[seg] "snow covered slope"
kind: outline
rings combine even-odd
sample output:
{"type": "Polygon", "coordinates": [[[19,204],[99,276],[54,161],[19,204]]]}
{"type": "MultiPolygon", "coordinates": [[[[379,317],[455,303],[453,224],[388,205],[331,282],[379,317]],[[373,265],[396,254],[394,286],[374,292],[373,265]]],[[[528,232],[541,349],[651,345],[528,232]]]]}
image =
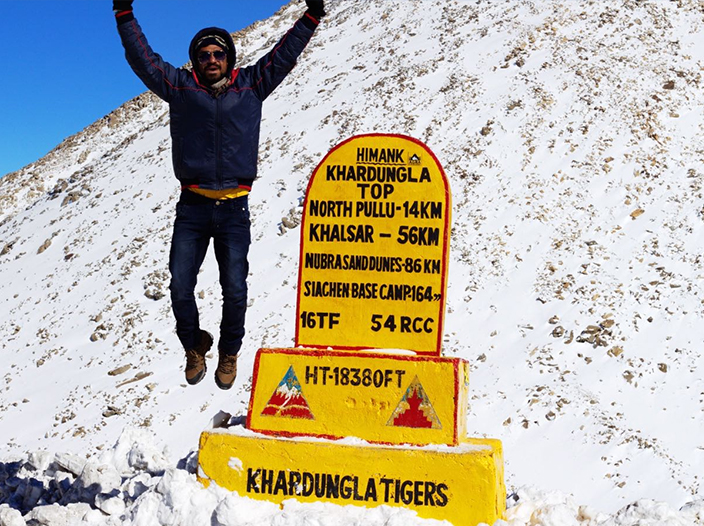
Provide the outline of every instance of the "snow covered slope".
{"type": "MultiPolygon", "coordinates": [[[[143,94],[59,146],[45,158],[0,180],[0,329],[2,352],[0,395],[0,442],[8,445],[0,457],[17,458],[37,449],[95,456],[113,445],[126,427],[146,428],[168,447],[174,462],[196,447],[198,435],[218,409],[243,415],[248,401],[254,352],[260,347],[293,345],[300,208],[310,173],[330,148],[353,135],[374,132],[407,134],[426,142],[443,164],[453,191],[453,222],[444,355],[466,358],[472,365],[469,433],[503,440],[509,488],[531,486],[572,494],[577,502],[611,513],[638,499],[659,499],[675,509],[702,496],[704,405],[704,310],[703,25],[700,2],[477,1],[329,0],[329,14],[289,78],[265,103],[260,154],[260,177],[251,196],[253,231],[247,336],[234,389],[222,393],[210,379],[187,389],[168,299],[168,250],[178,186],[171,172],[167,106],[149,94],[143,94]]],[[[294,1],[272,17],[235,35],[241,61],[250,62],[267,50],[303,11],[294,1]]],[[[209,253],[197,287],[204,327],[215,332],[219,323],[219,289],[214,257],[209,253]]]]}

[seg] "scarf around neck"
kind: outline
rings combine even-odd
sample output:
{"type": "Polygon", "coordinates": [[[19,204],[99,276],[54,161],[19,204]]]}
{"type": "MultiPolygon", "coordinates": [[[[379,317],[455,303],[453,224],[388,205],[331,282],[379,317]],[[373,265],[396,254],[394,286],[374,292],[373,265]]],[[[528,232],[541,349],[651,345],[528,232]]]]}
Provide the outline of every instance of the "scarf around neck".
{"type": "Polygon", "coordinates": [[[229,76],[222,77],[222,79],[215,83],[210,85],[210,88],[215,96],[218,96],[225,92],[229,87],[231,83],[231,80],[229,76]]]}

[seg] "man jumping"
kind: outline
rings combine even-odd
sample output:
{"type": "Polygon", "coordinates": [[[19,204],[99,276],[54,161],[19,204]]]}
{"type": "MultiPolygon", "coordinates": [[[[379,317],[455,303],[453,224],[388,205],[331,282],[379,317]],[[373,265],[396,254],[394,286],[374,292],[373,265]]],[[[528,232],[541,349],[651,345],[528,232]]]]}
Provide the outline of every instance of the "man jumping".
{"type": "Polygon", "coordinates": [[[235,381],[237,355],[242,345],[247,298],[248,252],[251,238],[248,199],[257,170],[262,103],[292,69],[325,13],[323,0],[306,0],[307,11],[268,53],[251,66],[235,69],[236,49],[228,31],[215,27],[205,28],[196,34],[189,47],[192,70],[174,67],[151,49],[133,13],[131,0],[113,0],[113,8],[128,63],[147,88],[169,104],[173,169],[182,189],[176,212],[169,262],[171,277],[170,289],[177,334],[186,352],[185,378],[189,385],[194,385],[201,381],[206,371],[205,355],[213,345],[213,337],[201,328],[194,294],[198,273],[212,237],[219,271],[223,297],[223,307],[218,346],[219,359],[214,381],[222,389],[229,389],[235,381]]]}

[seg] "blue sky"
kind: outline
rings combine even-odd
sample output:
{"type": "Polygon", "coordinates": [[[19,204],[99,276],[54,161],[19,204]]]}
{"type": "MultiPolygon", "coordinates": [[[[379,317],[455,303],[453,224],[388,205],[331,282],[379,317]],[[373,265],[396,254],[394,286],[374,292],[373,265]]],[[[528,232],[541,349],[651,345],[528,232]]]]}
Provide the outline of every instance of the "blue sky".
{"type": "MultiPolygon", "coordinates": [[[[0,0],[2,19],[0,23],[0,61],[4,69],[0,86],[0,177],[39,159],[67,137],[79,131],[146,89],[128,67],[115,26],[111,0],[0,0]]],[[[234,32],[258,20],[269,17],[289,1],[281,0],[134,0],[134,11],[153,48],[175,66],[188,62],[187,49],[192,36],[203,27],[218,26],[234,32]]]]}

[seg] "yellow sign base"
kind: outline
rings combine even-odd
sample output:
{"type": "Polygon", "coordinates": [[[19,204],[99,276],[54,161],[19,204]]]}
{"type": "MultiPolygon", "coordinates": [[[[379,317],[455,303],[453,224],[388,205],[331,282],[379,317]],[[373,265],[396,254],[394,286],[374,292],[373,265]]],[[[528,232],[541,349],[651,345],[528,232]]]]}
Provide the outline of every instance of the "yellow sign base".
{"type": "Polygon", "coordinates": [[[335,441],[279,438],[255,434],[238,425],[227,429],[215,429],[201,433],[198,479],[206,486],[211,482],[246,497],[280,503],[290,498],[303,502],[327,502],[339,505],[356,505],[366,507],[387,506],[407,508],[416,511],[419,517],[446,520],[456,526],[475,526],[482,522],[492,524],[504,515],[506,493],[503,478],[503,457],[500,440],[467,438],[458,446],[422,447],[343,444],[335,441]]]}

